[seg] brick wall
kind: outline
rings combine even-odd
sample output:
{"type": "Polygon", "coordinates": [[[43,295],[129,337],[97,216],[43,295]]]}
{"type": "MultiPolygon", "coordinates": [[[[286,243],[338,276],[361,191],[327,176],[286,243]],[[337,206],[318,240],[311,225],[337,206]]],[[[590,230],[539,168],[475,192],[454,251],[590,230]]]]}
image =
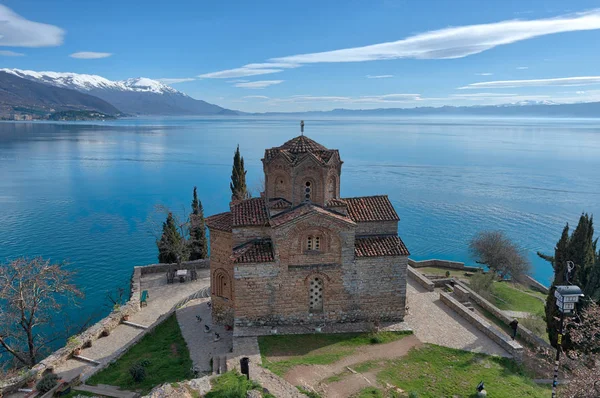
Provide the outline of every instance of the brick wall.
{"type": "Polygon", "coordinates": [[[210,232],[210,249],[211,255],[210,259],[211,279],[212,316],[214,322],[218,324],[227,324],[231,325],[233,322],[233,303],[235,299],[235,285],[233,282],[233,263],[231,259],[233,243],[232,237],[232,233],[212,229],[210,232]],[[215,281],[219,280],[218,275],[224,275],[224,282],[228,285],[222,289],[225,293],[223,298],[216,295],[216,290],[215,281]]]}
{"type": "Polygon", "coordinates": [[[232,243],[233,247],[235,247],[252,240],[258,238],[270,238],[270,227],[243,227],[241,228],[233,228],[232,233],[232,237],[233,241],[232,243]]]}
{"type": "Polygon", "coordinates": [[[397,234],[398,228],[398,221],[386,221],[384,222],[361,222],[357,223],[356,232],[356,236],[367,235],[392,234],[397,234]]]}

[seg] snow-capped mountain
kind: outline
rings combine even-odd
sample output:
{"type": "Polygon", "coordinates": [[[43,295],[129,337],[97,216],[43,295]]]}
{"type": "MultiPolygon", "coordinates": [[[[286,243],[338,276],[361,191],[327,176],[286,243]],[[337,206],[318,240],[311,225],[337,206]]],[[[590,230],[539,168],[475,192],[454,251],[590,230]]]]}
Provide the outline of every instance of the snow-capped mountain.
{"type": "Polygon", "coordinates": [[[201,100],[197,100],[158,81],[147,78],[132,78],[120,81],[113,81],[97,75],[81,74],[65,72],[37,71],[14,69],[0,69],[2,71],[26,79],[63,88],[72,89],[98,97],[110,103],[123,112],[129,114],[164,115],[200,115],[235,114],[235,112],[201,100]]]}

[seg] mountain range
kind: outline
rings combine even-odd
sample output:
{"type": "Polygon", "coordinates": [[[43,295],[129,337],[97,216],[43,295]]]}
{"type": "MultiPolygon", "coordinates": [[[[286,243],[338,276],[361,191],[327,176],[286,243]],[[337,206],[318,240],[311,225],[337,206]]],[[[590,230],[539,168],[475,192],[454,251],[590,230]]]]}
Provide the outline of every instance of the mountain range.
{"type": "Polygon", "coordinates": [[[78,110],[82,110],[99,111],[106,114],[113,115],[117,115],[121,112],[115,107],[106,101],[94,96],[69,89],[42,84],[20,78],[8,73],[0,71],[0,114],[5,115],[9,115],[15,111],[23,113],[36,114],[47,114],[59,111],[78,110]]]}
{"type": "Polygon", "coordinates": [[[0,114],[28,111],[39,114],[68,110],[94,110],[110,115],[165,115],[174,116],[197,115],[212,115],[305,116],[471,116],[546,117],[600,117],[600,102],[557,104],[551,101],[521,101],[516,103],[484,106],[458,106],[364,109],[335,109],[327,111],[247,113],[231,110],[200,100],[195,99],[158,81],[146,78],[135,78],[119,81],[113,81],[97,75],[51,72],[42,72],[14,69],[0,69],[0,114]]]}
{"type": "Polygon", "coordinates": [[[101,76],[84,74],[52,72],[39,72],[27,70],[11,69],[0,69],[1,74],[0,79],[5,79],[5,75],[9,74],[22,80],[74,91],[96,97],[112,105],[122,113],[132,115],[236,115],[236,112],[201,100],[197,100],[170,87],[158,81],[146,78],[134,78],[121,81],[112,81],[101,76]]]}

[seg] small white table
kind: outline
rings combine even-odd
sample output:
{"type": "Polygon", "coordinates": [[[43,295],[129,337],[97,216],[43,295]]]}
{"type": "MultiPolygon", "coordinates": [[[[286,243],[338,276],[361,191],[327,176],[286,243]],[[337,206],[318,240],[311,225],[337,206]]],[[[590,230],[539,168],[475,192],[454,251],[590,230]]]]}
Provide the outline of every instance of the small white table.
{"type": "Polygon", "coordinates": [[[181,284],[182,283],[185,281],[185,280],[187,276],[188,272],[187,270],[177,270],[176,272],[176,276],[178,276],[181,284]]]}

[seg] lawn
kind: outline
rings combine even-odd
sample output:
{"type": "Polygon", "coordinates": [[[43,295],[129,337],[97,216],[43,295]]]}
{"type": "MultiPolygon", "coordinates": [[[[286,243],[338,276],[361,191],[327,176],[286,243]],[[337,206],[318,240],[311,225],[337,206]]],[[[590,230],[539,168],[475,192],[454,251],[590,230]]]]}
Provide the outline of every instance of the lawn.
{"type": "MultiPolygon", "coordinates": [[[[262,392],[262,387],[257,383],[251,380],[247,380],[246,376],[241,375],[236,371],[230,371],[216,378],[211,381],[212,388],[210,392],[205,395],[206,398],[244,398],[247,396],[247,392],[253,390],[257,390],[262,392]]],[[[275,398],[272,394],[264,394],[263,398],[275,398]]]]}
{"type": "Polygon", "coordinates": [[[151,332],[142,338],[140,342],[131,348],[126,354],[103,370],[88,379],[87,384],[93,385],[104,384],[116,386],[126,390],[139,391],[144,394],[148,392],[155,386],[168,382],[174,382],[191,378],[192,363],[187,346],[179,328],[175,315],[173,314],[151,332]],[[146,360],[144,368],[146,376],[144,380],[136,383],[133,379],[129,371],[132,366],[146,360]]]}
{"type": "Polygon", "coordinates": [[[550,388],[546,386],[539,386],[532,382],[518,365],[510,359],[473,353],[434,345],[426,345],[421,348],[411,350],[408,355],[400,359],[389,361],[376,376],[380,383],[389,383],[398,387],[405,391],[418,393],[418,397],[475,397],[475,388],[480,381],[484,381],[488,396],[496,398],[508,398],[521,397],[544,398],[550,395],[550,388]]]}
{"type": "Polygon", "coordinates": [[[544,305],[545,296],[541,293],[526,288],[520,285],[507,282],[497,282],[493,284],[492,295],[492,303],[500,309],[505,310],[519,311],[528,312],[534,314],[539,314],[544,312],[544,305]]]}
{"type": "Polygon", "coordinates": [[[333,363],[346,356],[353,354],[357,347],[373,344],[387,343],[398,340],[410,334],[410,332],[380,332],[376,334],[365,333],[321,334],[293,335],[282,335],[262,336],[258,339],[263,365],[277,375],[282,376],[291,368],[298,365],[324,365],[333,363]]]}

